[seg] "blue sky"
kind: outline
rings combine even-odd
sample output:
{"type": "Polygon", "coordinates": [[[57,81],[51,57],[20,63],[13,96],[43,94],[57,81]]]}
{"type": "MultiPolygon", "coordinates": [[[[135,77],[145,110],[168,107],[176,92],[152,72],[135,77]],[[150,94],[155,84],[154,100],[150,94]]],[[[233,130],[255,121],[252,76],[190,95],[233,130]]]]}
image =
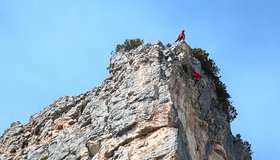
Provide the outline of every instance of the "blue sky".
{"type": "Polygon", "coordinates": [[[103,1],[87,0],[78,1],[70,0],[50,0],[46,1],[30,0],[14,0],[12,1],[0,1],[0,89],[1,112],[0,117],[0,133],[9,126],[11,122],[19,120],[25,124],[31,115],[43,109],[59,97],[67,95],[77,95],[86,91],[101,83],[108,74],[106,68],[109,63],[110,53],[115,47],[126,39],[133,38],[140,38],[147,42],[153,42],[158,39],[165,43],[173,43],[182,28],[186,29],[187,43],[192,47],[199,47],[208,51],[221,70],[222,80],[226,84],[234,105],[239,113],[238,117],[232,124],[233,134],[240,133],[243,139],[248,140],[252,145],[254,160],[273,159],[280,159],[280,140],[279,136],[280,128],[279,104],[278,99],[280,87],[279,83],[280,55],[279,41],[280,33],[280,3],[276,0],[238,0],[230,1],[214,0],[210,1],[196,0],[143,0],[139,1],[123,0],[107,0],[103,1]]]}

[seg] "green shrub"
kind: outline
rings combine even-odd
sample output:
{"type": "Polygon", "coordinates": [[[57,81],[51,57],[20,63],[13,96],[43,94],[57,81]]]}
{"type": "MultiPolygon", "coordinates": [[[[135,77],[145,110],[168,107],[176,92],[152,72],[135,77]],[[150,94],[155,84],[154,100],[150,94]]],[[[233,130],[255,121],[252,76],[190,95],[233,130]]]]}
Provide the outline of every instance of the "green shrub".
{"type": "Polygon", "coordinates": [[[48,158],[48,156],[43,156],[45,157],[41,157],[40,160],[47,160],[48,158]]]}
{"type": "Polygon", "coordinates": [[[134,49],[143,44],[144,42],[144,41],[138,38],[134,39],[126,39],[123,44],[119,44],[117,45],[115,51],[116,49],[116,53],[117,52],[121,50],[124,49],[124,51],[128,51],[132,49],[134,49]]]}
{"type": "Polygon", "coordinates": [[[251,145],[248,141],[244,141],[241,139],[241,135],[240,134],[236,134],[236,136],[234,138],[234,143],[236,143],[240,142],[243,146],[245,150],[245,153],[249,156],[248,159],[251,159],[251,157],[253,153],[251,149],[251,145]]]}
{"type": "Polygon", "coordinates": [[[188,72],[188,68],[187,64],[182,64],[183,71],[186,73],[188,72]]]}
{"type": "Polygon", "coordinates": [[[193,51],[192,52],[196,58],[200,61],[202,66],[201,66],[203,70],[204,70],[207,75],[214,79],[214,81],[220,80],[219,79],[219,70],[220,72],[219,68],[218,68],[213,60],[208,58],[209,54],[209,53],[206,52],[206,51],[199,48],[195,48],[191,50],[193,51]]]}
{"type": "Polygon", "coordinates": [[[207,76],[208,75],[212,80],[213,78],[216,88],[216,90],[218,98],[218,103],[223,112],[224,112],[227,114],[228,118],[229,121],[233,121],[236,118],[237,114],[236,110],[229,99],[231,98],[226,89],[226,85],[222,82],[220,81],[220,77],[219,73],[220,69],[218,68],[213,60],[208,57],[210,55],[206,51],[199,48],[196,48],[192,49],[192,51],[193,55],[201,62],[201,66],[207,76]]]}

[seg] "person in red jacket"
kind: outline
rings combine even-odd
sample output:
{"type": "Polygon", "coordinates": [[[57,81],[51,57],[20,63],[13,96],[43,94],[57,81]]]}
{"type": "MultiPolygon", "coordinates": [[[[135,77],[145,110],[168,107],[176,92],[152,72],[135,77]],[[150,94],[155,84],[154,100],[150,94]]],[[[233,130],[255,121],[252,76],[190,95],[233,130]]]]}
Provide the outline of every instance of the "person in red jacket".
{"type": "Polygon", "coordinates": [[[180,33],[176,41],[175,42],[183,40],[184,42],[185,38],[185,32],[184,34],[185,30],[182,30],[181,35],[180,33]]]}
{"type": "Polygon", "coordinates": [[[200,79],[202,78],[202,75],[201,75],[192,68],[194,79],[194,80],[196,84],[199,80],[200,79]]]}

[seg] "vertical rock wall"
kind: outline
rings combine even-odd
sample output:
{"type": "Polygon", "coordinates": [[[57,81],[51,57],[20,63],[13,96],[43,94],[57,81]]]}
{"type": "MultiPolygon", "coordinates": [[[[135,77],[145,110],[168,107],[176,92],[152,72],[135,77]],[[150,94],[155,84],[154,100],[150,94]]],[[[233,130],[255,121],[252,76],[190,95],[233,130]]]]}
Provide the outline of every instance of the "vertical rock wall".
{"type": "Polygon", "coordinates": [[[170,47],[164,46],[158,41],[153,44],[142,45],[135,49],[128,52],[119,52],[113,56],[109,67],[110,75],[100,86],[78,96],[69,96],[60,98],[40,112],[32,116],[27,124],[14,123],[0,138],[0,159],[6,160],[10,159],[49,160],[77,159],[84,160],[146,160],[150,159],[165,160],[172,159],[185,160],[229,160],[246,159],[242,154],[237,156],[237,151],[240,147],[235,147],[229,124],[224,113],[218,110],[214,103],[217,98],[214,82],[206,76],[196,84],[192,81],[191,67],[202,73],[200,62],[192,56],[190,47],[184,42],[178,43],[170,47]],[[183,70],[182,65],[188,67],[183,70]]]}

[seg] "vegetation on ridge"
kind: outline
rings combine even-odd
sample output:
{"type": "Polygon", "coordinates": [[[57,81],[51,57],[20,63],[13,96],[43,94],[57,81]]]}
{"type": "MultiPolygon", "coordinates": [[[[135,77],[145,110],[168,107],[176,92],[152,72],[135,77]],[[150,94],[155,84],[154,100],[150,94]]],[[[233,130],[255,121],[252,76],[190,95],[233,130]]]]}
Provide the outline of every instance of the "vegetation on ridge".
{"type": "Polygon", "coordinates": [[[134,39],[126,39],[123,44],[119,44],[117,45],[115,51],[116,49],[116,53],[117,52],[121,50],[124,49],[124,51],[128,51],[132,49],[134,49],[143,44],[145,42],[141,39],[138,38],[134,39]]]}
{"type": "Polygon", "coordinates": [[[229,121],[233,121],[236,117],[237,116],[237,112],[235,108],[230,100],[231,97],[230,96],[226,89],[226,85],[222,82],[221,83],[220,78],[221,77],[219,74],[220,69],[218,68],[213,60],[208,57],[210,55],[206,51],[199,48],[196,48],[192,49],[192,51],[193,55],[201,62],[201,66],[207,76],[208,75],[212,80],[213,78],[216,88],[216,90],[218,98],[218,105],[221,110],[227,114],[228,118],[229,121]]]}

